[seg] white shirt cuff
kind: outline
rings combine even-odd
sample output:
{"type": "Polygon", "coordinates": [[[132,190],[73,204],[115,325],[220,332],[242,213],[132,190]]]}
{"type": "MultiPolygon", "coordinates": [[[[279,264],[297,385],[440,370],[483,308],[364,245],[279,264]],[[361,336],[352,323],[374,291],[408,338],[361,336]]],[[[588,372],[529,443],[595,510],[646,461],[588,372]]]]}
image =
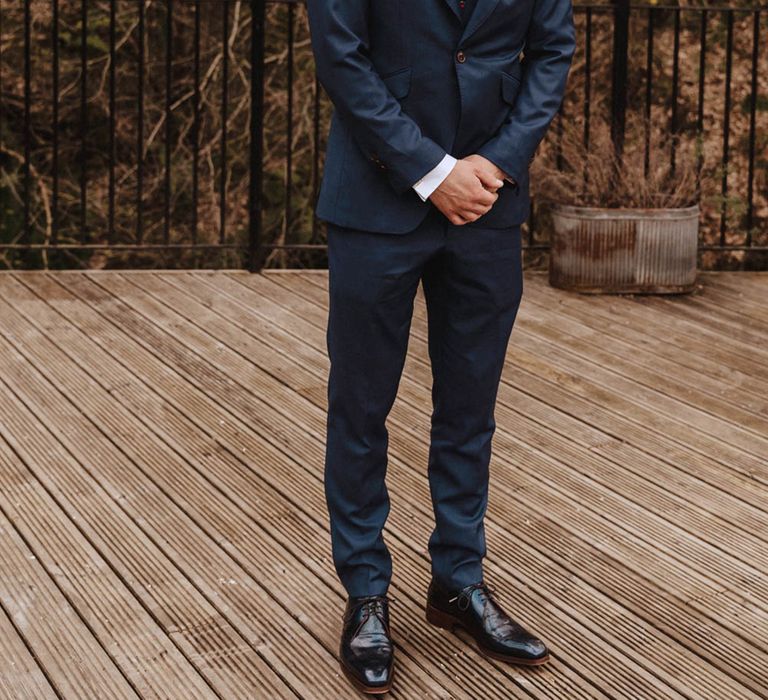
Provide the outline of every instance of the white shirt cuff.
{"type": "Polygon", "coordinates": [[[422,200],[426,201],[433,192],[444,180],[452,170],[458,160],[449,154],[446,154],[439,164],[416,183],[413,188],[422,200]]]}

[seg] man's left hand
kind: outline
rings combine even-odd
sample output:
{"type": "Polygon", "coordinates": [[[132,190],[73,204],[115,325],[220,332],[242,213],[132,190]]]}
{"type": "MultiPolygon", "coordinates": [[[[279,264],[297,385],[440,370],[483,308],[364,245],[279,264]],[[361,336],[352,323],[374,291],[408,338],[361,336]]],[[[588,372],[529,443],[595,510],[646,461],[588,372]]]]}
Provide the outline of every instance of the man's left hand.
{"type": "MultiPolygon", "coordinates": [[[[463,160],[468,162],[474,166],[476,170],[479,170],[503,182],[507,176],[501,169],[488,159],[478,154],[473,154],[462,159],[463,160]]],[[[491,191],[498,191],[495,189],[491,191]]]]}

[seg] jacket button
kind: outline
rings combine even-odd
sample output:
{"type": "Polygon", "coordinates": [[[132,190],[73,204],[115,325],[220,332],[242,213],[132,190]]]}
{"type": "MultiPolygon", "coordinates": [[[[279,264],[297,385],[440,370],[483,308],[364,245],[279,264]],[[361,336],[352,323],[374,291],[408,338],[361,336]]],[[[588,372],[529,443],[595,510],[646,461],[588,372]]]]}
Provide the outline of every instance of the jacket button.
{"type": "Polygon", "coordinates": [[[460,63],[464,63],[466,60],[466,56],[464,52],[462,51],[458,51],[456,55],[456,60],[460,63]]]}

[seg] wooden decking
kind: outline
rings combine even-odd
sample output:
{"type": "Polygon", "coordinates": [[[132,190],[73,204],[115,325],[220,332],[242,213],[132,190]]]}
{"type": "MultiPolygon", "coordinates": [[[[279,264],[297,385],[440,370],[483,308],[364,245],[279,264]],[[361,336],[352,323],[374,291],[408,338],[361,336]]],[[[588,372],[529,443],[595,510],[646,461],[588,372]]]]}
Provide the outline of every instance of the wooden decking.
{"type": "MultiPolygon", "coordinates": [[[[65,273],[0,273],[0,697],[19,698],[307,698],[326,700],[356,697],[338,671],[337,648],[343,593],[332,567],[322,483],[324,442],[326,277],[325,273],[65,273]]],[[[529,274],[499,396],[489,512],[487,575],[507,608],[550,643],[555,660],[543,669],[525,670],[483,660],[462,640],[424,624],[422,605],[429,574],[426,542],[433,521],[425,467],[430,403],[423,303],[416,308],[409,359],[390,422],[391,454],[388,482],[393,504],[385,534],[394,557],[392,624],[397,637],[398,674],[392,698],[650,698],[734,700],[768,695],[768,274],[705,274],[701,293],[678,299],[584,297],[552,290],[542,275],[529,274]]]]}

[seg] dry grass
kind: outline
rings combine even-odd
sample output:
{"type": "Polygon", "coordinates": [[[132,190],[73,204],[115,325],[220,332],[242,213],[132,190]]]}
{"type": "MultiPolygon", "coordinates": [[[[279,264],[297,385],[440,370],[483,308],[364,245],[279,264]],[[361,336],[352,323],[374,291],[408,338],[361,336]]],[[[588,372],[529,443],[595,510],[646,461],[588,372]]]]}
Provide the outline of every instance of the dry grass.
{"type": "Polygon", "coordinates": [[[667,162],[649,163],[648,173],[644,176],[644,150],[636,147],[626,149],[620,159],[615,153],[608,126],[603,124],[593,131],[590,146],[585,147],[581,132],[571,125],[565,126],[556,153],[547,158],[536,158],[531,169],[531,176],[540,202],[595,207],[620,208],[663,208],[691,206],[697,202],[696,161],[684,150],[676,160],[674,172],[667,162]]]}

